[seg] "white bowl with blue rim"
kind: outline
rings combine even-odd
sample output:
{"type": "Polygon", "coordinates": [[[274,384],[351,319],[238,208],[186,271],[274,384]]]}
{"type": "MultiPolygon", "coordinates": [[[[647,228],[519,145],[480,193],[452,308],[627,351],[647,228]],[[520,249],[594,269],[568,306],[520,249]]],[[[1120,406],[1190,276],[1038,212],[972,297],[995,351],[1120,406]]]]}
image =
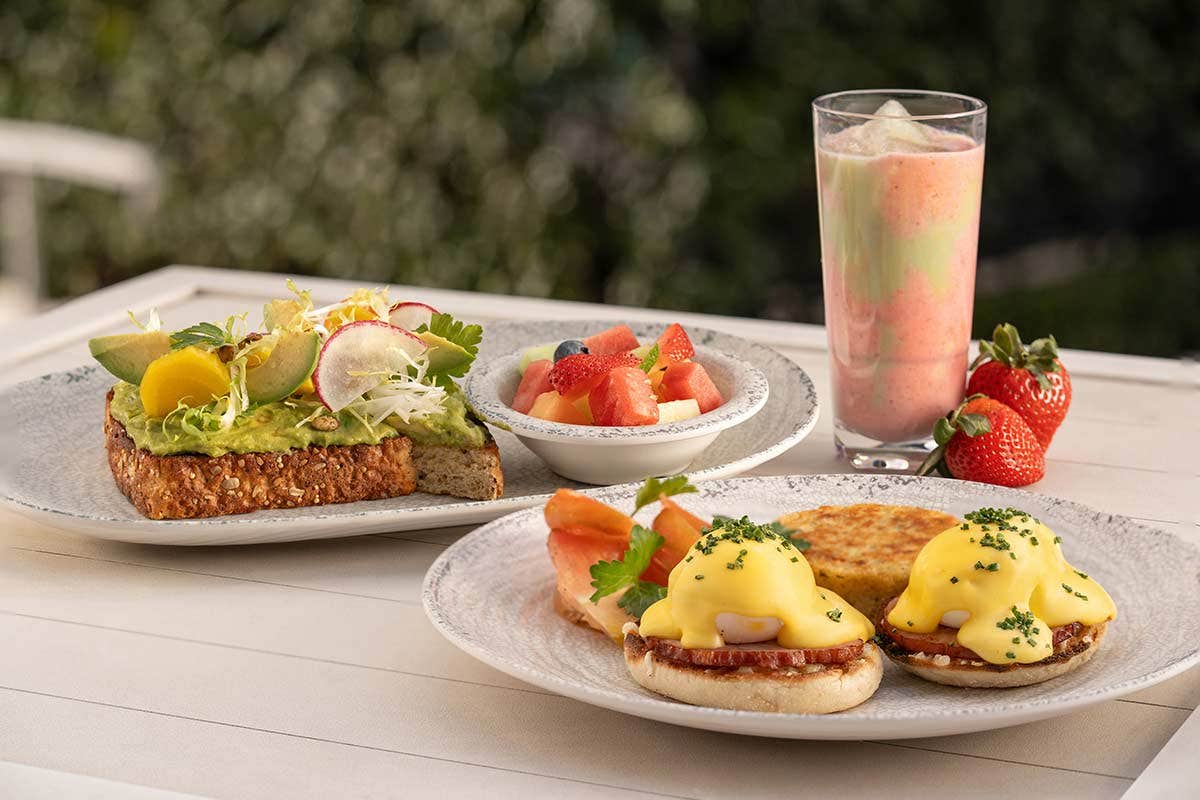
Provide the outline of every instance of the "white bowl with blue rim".
{"type": "MultiPolygon", "coordinates": [[[[543,420],[513,410],[510,405],[522,377],[519,368],[522,353],[528,348],[555,339],[555,334],[577,339],[592,335],[616,324],[612,321],[499,324],[485,326],[485,342],[493,353],[498,342],[488,342],[486,336],[524,339],[510,342],[518,349],[476,363],[463,384],[469,404],[484,421],[509,431],[560,476],[587,484],[606,485],[686,472],[689,465],[723,433],[750,419],[768,403],[769,383],[765,374],[742,356],[721,349],[720,342],[753,344],[729,335],[692,327],[685,327],[697,350],[692,360],[702,365],[726,401],[719,407],[688,420],[640,426],[577,425],[543,420]]],[[[653,342],[667,324],[629,323],[642,343],[653,342]]]]}

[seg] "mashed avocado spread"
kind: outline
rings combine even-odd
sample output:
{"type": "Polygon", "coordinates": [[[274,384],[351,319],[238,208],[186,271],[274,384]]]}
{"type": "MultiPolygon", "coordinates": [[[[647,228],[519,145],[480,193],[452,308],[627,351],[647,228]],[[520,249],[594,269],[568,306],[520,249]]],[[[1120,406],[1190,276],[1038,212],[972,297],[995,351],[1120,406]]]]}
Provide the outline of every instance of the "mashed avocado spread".
{"type": "Polygon", "coordinates": [[[123,382],[116,384],[110,408],[113,418],[120,422],[136,445],[156,455],[187,453],[220,456],[228,453],[277,452],[314,446],[376,444],[383,439],[402,434],[417,443],[472,448],[482,447],[485,439],[484,427],[472,417],[458,391],[453,390],[447,395],[442,413],[406,423],[394,417],[370,428],[347,412],[336,413],[340,425],[333,431],[318,430],[307,424],[299,424],[317,407],[311,402],[301,402],[292,407],[282,402],[269,403],[251,409],[226,430],[202,431],[186,429],[177,415],[166,420],[146,417],[136,386],[123,382]]]}

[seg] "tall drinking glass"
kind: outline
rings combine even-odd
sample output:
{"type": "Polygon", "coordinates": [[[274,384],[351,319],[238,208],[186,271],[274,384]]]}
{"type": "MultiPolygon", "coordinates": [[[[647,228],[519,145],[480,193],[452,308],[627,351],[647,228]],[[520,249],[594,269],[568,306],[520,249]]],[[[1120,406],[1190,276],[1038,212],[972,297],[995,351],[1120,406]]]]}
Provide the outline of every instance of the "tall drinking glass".
{"type": "Polygon", "coordinates": [[[829,341],[837,450],[862,469],[914,469],[932,446],[931,432],[936,420],[963,399],[971,328],[984,157],[986,104],[959,94],[902,90],[860,90],[824,95],[813,102],[826,327],[829,341]]]}

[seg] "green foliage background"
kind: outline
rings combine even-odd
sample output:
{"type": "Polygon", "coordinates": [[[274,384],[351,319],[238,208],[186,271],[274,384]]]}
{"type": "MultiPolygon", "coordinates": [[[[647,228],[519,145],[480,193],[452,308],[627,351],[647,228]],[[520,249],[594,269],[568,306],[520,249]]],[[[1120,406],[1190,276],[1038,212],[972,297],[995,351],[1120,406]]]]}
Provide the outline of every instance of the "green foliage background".
{"type": "Polygon", "coordinates": [[[0,9],[0,115],[65,123],[143,140],[156,150],[166,179],[162,204],[149,221],[136,219],[108,194],[45,182],[41,194],[44,254],[55,295],[75,294],[172,262],[225,266],[819,321],[820,275],[809,103],[818,94],[844,88],[903,86],[950,89],[983,97],[991,104],[981,255],[993,277],[977,298],[976,333],[1010,319],[1030,336],[1054,331],[1067,346],[1170,355],[1200,350],[1200,242],[1193,207],[1200,180],[1200,17],[1193,2],[1162,0],[1068,6],[1050,3],[843,2],[692,0],[608,4],[600,0],[226,1],[7,0],[0,9]],[[1031,244],[1078,242],[1070,267],[1017,256],[1031,244]]]}

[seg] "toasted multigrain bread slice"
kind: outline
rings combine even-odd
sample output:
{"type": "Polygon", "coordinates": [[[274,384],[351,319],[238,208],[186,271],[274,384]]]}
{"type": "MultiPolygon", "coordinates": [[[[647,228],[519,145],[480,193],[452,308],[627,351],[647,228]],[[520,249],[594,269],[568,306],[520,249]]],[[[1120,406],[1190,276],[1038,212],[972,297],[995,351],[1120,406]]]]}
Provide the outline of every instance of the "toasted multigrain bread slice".
{"type": "Polygon", "coordinates": [[[796,531],[796,535],[810,542],[811,546],[804,554],[812,568],[817,585],[833,590],[870,619],[876,619],[886,602],[901,593],[906,587],[913,560],[928,541],[960,521],[952,515],[919,507],[873,504],[856,504],[847,506],[826,506],[785,515],[779,522],[796,531]]]}
{"type": "Polygon", "coordinates": [[[436,445],[412,444],[412,459],[417,471],[417,491],[481,500],[497,499],[503,495],[504,481],[498,447],[489,432],[482,448],[460,448],[436,445]]]}
{"type": "Polygon", "coordinates": [[[317,446],[280,452],[231,454],[216,456],[181,454],[159,456],[138,447],[108,409],[112,394],[107,397],[104,428],[109,465],[118,486],[140,513],[152,519],[185,519],[244,513],[264,509],[323,505],[403,496],[418,490],[481,499],[495,499],[504,490],[498,450],[490,435],[484,448],[476,450],[429,446],[418,448],[405,436],[389,437],[373,445],[317,446]]]}

